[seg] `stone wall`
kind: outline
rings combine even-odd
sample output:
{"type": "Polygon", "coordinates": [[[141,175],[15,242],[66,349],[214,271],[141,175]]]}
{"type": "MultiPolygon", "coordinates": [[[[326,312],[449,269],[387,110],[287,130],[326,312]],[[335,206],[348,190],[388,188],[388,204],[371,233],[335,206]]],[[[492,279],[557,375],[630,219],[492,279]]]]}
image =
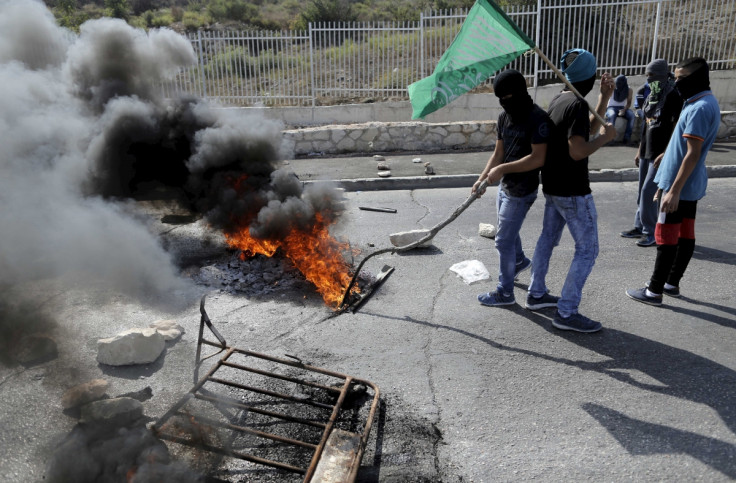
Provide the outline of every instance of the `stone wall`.
{"type": "Polygon", "coordinates": [[[388,122],[384,123],[374,122],[354,124],[311,127],[284,131],[284,136],[296,156],[357,153],[404,151],[431,151],[457,149],[484,149],[494,145],[496,138],[496,121],[433,123],[418,122],[388,122]]]}
{"type": "MultiPolygon", "coordinates": [[[[426,152],[457,149],[488,149],[496,143],[496,121],[485,121],[434,123],[412,121],[410,122],[376,122],[309,127],[284,131],[285,140],[295,156],[328,155],[359,153],[409,151],[426,152]]],[[[736,139],[736,111],[721,112],[721,124],[718,135],[719,140],[736,139]]],[[[625,126],[625,120],[617,119],[618,140],[622,137],[625,126]]],[[[639,124],[637,119],[632,140],[638,141],[639,124]]]]}

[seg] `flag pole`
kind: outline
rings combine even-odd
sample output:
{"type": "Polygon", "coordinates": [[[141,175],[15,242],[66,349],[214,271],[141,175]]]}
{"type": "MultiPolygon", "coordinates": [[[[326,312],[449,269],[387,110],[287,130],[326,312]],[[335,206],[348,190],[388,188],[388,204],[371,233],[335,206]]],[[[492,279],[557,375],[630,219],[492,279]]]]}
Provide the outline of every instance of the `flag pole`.
{"type": "MultiPolygon", "coordinates": [[[[535,45],[534,50],[546,64],[550,66],[555,73],[575,95],[584,100],[584,97],[579,92],[569,81],[565,76],[545,55],[539,48],[535,45]]],[[[588,107],[590,111],[601,124],[601,125],[605,126],[606,122],[600,114],[588,103],[588,107]]]]}

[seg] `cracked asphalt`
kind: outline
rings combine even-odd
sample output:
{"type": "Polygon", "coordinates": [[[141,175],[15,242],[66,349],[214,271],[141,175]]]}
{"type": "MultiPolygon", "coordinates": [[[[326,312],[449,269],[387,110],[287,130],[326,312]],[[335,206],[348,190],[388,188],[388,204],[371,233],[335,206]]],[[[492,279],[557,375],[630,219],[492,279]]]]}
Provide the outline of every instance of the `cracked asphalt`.
{"type": "MultiPolygon", "coordinates": [[[[533,313],[522,308],[529,273],[521,274],[515,294],[519,305],[494,309],[478,305],[475,296],[496,286],[497,258],[492,240],[478,236],[478,223],[495,223],[495,187],[437,235],[432,247],[374,257],[364,268],[375,274],[387,263],[396,270],[357,312],[335,315],[309,290],[270,293],[261,297],[245,297],[216,286],[205,287],[209,316],[230,345],[273,355],[294,354],[314,365],[372,381],[381,388],[382,401],[358,477],[360,482],[621,481],[730,481],[736,478],[736,302],[734,291],[736,222],[732,178],[711,179],[707,197],[698,205],[696,252],[681,286],[683,299],[666,299],[663,308],[638,304],[625,296],[624,289],[643,286],[653,267],[655,249],[638,247],[617,233],[630,227],[635,207],[635,182],[597,182],[593,187],[599,218],[600,255],[585,288],[580,312],[604,324],[599,334],[559,332],[550,325],[553,308],[533,313]],[[456,262],[476,259],[484,262],[492,279],[467,285],[448,268],[456,262]]],[[[148,418],[159,418],[191,385],[199,317],[197,298],[176,311],[142,303],[104,288],[83,291],[71,280],[47,280],[11,289],[30,314],[51,319],[47,329],[59,345],[59,358],[36,366],[0,367],[0,480],[12,482],[43,481],[49,455],[77,421],[61,409],[60,397],[68,387],[100,376],[110,380],[110,396],[151,388],[154,396],[143,403],[148,418]],[[160,318],[174,318],[187,330],[182,339],[167,344],[166,354],[147,366],[112,369],[96,364],[96,340],[132,327],[143,327],[160,318]]],[[[346,212],[333,232],[359,250],[355,262],[373,250],[389,247],[389,233],[436,225],[468,197],[469,188],[345,192],[346,212]],[[395,214],[359,210],[359,205],[396,208],[395,214]]],[[[204,266],[223,256],[222,243],[199,222],[174,225],[162,223],[161,208],[143,207],[172,253],[191,266],[204,266]]],[[[553,255],[548,283],[553,293],[559,293],[574,250],[567,232],[553,255]]],[[[531,257],[540,230],[543,202],[535,202],[522,229],[523,247],[531,257]]],[[[266,471],[258,479],[230,473],[228,481],[281,481],[266,471]]]]}

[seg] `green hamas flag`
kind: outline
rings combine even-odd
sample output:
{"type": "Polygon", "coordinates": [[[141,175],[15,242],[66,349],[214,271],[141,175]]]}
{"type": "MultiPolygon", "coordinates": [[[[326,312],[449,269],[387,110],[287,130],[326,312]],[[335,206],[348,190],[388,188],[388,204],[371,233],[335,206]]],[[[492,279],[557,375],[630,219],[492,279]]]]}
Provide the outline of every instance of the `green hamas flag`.
{"type": "Polygon", "coordinates": [[[443,55],[435,69],[433,74],[409,85],[408,90],[413,110],[412,119],[422,118],[446,105],[491,77],[495,72],[535,46],[533,41],[527,37],[515,23],[491,0],[477,0],[465,20],[460,31],[443,55]]]}

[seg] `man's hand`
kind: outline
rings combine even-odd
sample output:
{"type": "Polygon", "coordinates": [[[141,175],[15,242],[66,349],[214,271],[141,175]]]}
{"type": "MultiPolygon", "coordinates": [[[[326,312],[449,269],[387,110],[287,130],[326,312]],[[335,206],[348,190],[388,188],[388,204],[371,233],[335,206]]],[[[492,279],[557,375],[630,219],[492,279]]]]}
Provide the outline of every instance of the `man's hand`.
{"type": "Polygon", "coordinates": [[[477,180],[474,184],[471,189],[471,194],[476,194],[477,191],[478,193],[477,198],[479,198],[484,194],[485,194],[486,189],[484,187],[482,191],[478,191],[479,188],[482,183],[485,179],[486,178],[482,178],[477,180]]]}
{"type": "Polygon", "coordinates": [[[605,125],[601,126],[600,131],[600,135],[605,141],[607,143],[613,140],[617,134],[614,126],[610,123],[606,123],[605,125]]]}
{"type": "Polygon", "coordinates": [[[619,117],[623,117],[625,116],[625,112],[627,112],[623,109],[620,109],[618,113],[619,117]]]}
{"type": "Polygon", "coordinates": [[[500,168],[504,165],[500,165],[491,169],[489,173],[487,178],[490,184],[496,183],[496,182],[500,181],[503,176],[503,174],[500,168]]]}
{"type": "Polygon", "coordinates": [[[660,211],[667,213],[672,213],[678,210],[679,202],[679,193],[673,193],[673,191],[669,191],[664,194],[662,201],[660,211]]]}
{"type": "Polygon", "coordinates": [[[637,154],[634,159],[635,166],[638,167],[639,167],[640,163],[640,157],[638,153],[637,154]]]}

